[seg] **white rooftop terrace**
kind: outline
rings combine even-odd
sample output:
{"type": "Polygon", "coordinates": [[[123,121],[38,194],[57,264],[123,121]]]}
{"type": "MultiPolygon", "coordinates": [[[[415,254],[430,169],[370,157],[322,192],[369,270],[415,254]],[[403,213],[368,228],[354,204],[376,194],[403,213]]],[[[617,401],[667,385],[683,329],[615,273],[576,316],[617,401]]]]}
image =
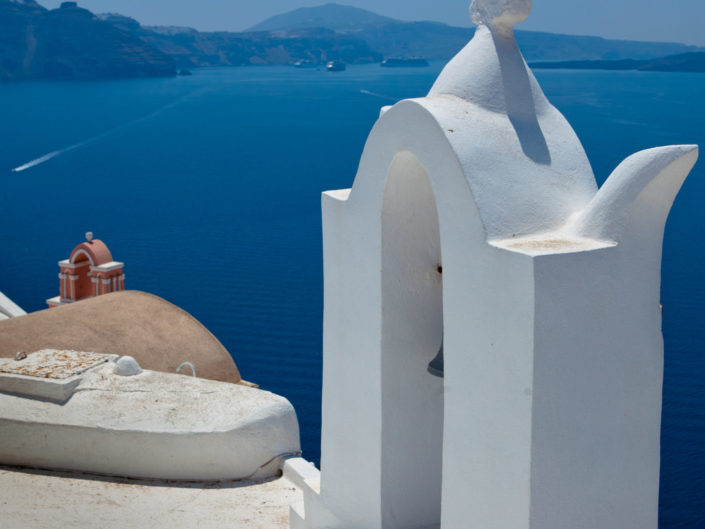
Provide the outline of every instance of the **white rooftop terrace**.
{"type": "Polygon", "coordinates": [[[175,482],[130,480],[94,476],[83,474],[39,471],[0,467],[0,505],[3,529],[42,529],[99,527],[103,529],[146,528],[195,529],[288,529],[289,519],[289,505],[302,502],[302,493],[285,477],[258,482],[244,481],[209,482],[181,484],[175,482]]]}

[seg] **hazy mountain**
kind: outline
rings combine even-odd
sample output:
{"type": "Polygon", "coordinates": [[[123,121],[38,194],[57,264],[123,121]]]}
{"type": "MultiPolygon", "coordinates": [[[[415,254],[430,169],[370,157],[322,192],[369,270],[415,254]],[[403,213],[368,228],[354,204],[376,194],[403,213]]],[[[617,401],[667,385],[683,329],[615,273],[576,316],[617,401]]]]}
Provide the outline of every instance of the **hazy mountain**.
{"type": "MultiPolygon", "coordinates": [[[[474,33],[474,28],[455,27],[436,22],[405,22],[378,15],[370,11],[337,4],[327,4],[317,7],[297,9],[268,19],[248,31],[271,31],[288,32],[317,26],[333,30],[338,33],[354,35],[368,43],[370,47],[386,57],[410,55],[419,55],[431,59],[450,59],[467,43],[474,33]]],[[[578,36],[527,31],[516,31],[517,39],[527,60],[545,61],[605,59],[643,59],[703,50],[697,47],[674,43],[641,42],[603,39],[599,37],[578,36]]]]}
{"type": "MultiPolygon", "coordinates": [[[[270,18],[246,32],[200,32],[193,28],[166,26],[144,27],[132,18],[116,14],[95,15],[71,2],[65,2],[60,9],[47,10],[33,0],[0,0],[0,80],[42,78],[80,79],[174,75],[176,67],[266,64],[290,64],[300,60],[310,60],[321,63],[336,59],[351,63],[377,62],[386,57],[407,56],[422,56],[429,59],[448,60],[473,37],[474,28],[454,27],[435,22],[403,22],[353,7],[335,4],[299,9],[270,18]]],[[[673,43],[637,42],[535,32],[517,31],[517,39],[528,61],[642,60],[698,52],[705,49],[673,43]]],[[[698,57],[652,61],[650,68],[697,68],[698,57]]]]}
{"type": "Polygon", "coordinates": [[[98,19],[89,11],[78,7],[72,2],[65,2],[60,9],[47,10],[32,0],[0,0],[0,79],[84,79],[165,76],[175,75],[174,59],[159,51],[131,33],[98,19]]]}
{"type": "MultiPolygon", "coordinates": [[[[136,21],[113,18],[113,22],[124,28],[132,27],[133,32],[148,43],[175,58],[179,66],[263,64],[285,64],[304,59],[321,62],[338,58],[351,63],[378,61],[385,57],[408,56],[422,56],[434,60],[448,60],[460,50],[473,36],[475,28],[455,27],[435,22],[403,22],[359,8],[330,3],[318,7],[302,8],[270,18],[244,32],[199,32],[191,28],[163,27],[147,27],[135,28],[136,21]]],[[[609,40],[601,38],[521,31],[517,31],[517,38],[528,61],[644,59],[699,50],[682,44],[609,40]]]]}
{"type": "Polygon", "coordinates": [[[338,31],[345,30],[357,31],[361,28],[378,25],[399,23],[394,19],[385,17],[364,9],[333,3],[329,3],[321,6],[300,8],[286,13],[274,16],[248,29],[248,32],[285,30],[315,28],[325,28],[338,31]]]}

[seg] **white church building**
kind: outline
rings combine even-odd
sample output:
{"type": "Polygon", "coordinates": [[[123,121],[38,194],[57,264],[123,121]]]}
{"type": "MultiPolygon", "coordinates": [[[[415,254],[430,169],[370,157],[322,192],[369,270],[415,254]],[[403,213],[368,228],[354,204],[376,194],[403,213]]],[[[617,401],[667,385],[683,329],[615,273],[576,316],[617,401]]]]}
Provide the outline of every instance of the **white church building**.
{"type": "Polygon", "coordinates": [[[546,98],[514,41],[513,26],[530,15],[531,0],[474,0],[471,17],[478,26],[474,39],[444,68],[427,97],[403,101],[383,110],[367,141],[352,189],[323,193],[324,285],[324,348],[322,456],[320,473],[301,459],[287,461],[284,473],[304,490],[304,503],[292,507],[290,527],[303,529],[657,529],[663,367],[660,295],[660,268],[664,227],[672,202],[699,155],[696,145],[661,147],[640,152],[624,160],[599,190],[584,148],[568,122],[546,98]]]}

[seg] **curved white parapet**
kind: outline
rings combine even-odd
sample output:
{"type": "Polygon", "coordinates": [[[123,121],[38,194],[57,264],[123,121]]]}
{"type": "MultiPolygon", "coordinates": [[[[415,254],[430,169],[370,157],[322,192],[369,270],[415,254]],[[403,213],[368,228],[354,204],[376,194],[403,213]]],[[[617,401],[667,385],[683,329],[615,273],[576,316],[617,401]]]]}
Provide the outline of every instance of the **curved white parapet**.
{"type": "Polygon", "coordinates": [[[114,364],[110,363],[86,372],[70,399],[63,404],[8,394],[0,394],[0,464],[78,471],[128,477],[179,480],[230,480],[271,477],[278,473],[284,457],[300,454],[298,423],[294,409],[285,398],[254,388],[209,380],[150,371],[127,377],[113,374],[114,364]]]}
{"type": "Polygon", "coordinates": [[[12,301],[12,300],[0,292],[0,320],[5,319],[26,315],[26,312],[12,301]]]}
{"type": "Polygon", "coordinates": [[[635,217],[635,210],[640,207],[645,209],[662,231],[675,197],[697,160],[699,152],[698,145],[679,145],[648,149],[632,155],[622,162],[603,185],[585,209],[579,213],[567,227],[566,231],[573,232],[581,236],[601,240],[619,242],[630,220],[635,217]]]}

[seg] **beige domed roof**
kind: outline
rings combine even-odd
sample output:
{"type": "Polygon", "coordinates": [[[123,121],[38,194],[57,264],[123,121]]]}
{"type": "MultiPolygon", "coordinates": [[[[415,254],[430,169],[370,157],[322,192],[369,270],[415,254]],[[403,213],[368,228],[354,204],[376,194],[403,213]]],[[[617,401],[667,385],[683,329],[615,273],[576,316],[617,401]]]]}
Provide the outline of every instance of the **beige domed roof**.
{"type": "Polygon", "coordinates": [[[234,383],[242,382],[239,371],[227,350],[205,327],[188,313],[159,297],[139,291],[123,291],[104,295],[6,320],[0,322],[0,357],[14,357],[17,351],[31,352],[46,348],[67,349],[133,356],[144,369],[174,373],[182,362],[189,361],[194,364],[199,377],[234,383]]]}

